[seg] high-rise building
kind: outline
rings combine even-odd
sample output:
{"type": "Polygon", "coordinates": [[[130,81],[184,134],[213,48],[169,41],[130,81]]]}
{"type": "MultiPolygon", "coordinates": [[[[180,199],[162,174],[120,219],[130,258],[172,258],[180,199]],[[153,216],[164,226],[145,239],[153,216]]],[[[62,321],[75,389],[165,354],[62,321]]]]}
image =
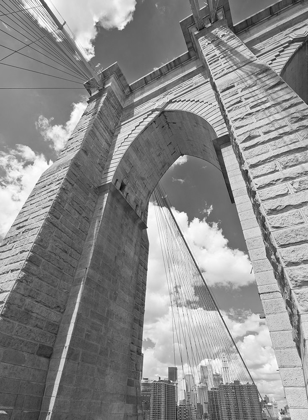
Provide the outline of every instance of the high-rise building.
{"type": "Polygon", "coordinates": [[[201,404],[204,408],[204,405],[208,403],[208,388],[206,384],[199,384],[197,387],[197,402],[201,404]]]}
{"type": "Polygon", "coordinates": [[[186,406],[190,408],[189,409],[191,414],[191,419],[194,420],[196,419],[197,407],[197,389],[195,383],[194,376],[191,374],[187,374],[184,376],[186,388],[185,395],[186,406]]]}
{"type": "Polygon", "coordinates": [[[227,358],[225,354],[223,354],[222,359],[222,379],[224,384],[232,383],[231,382],[231,380],[230,375],[228,362],[227,358]]]}
{"type": "Polygon", "coordinates": [[[141,381],[141,403],[143,415],[144,420],[150,420],[150,407],[151,395],[152,385],[153,381],[152,381],[147,378],[143,378],[141,381]]]}
{"type": "Polygon", "coordinates": [[[168,367],[168,380],[173,382],[177,382],[177,367],[168,367]]]}
{"type": "Polygon", "coordinates": [[[151,393],[150,414],[150,420],[176,420],[176,385],[167,380],[159,380],[152,383],[151,393]]]}
{"type": "Polygon", "coordinates": [[[262,412],[257,389],[254,384],[242,384],[238,381],[234,381],[234,383],[228,384],[220,384],[218,388],[214,388],[208,391],[208,404],[209,420],[262,420],[262,412]]]}
{"type": "Polygon", "coordinates": [[[207,384],[208,382],[208,367],[204,365],[200,365],[200,383],[203,384],[207,384]]]}
{"type": "Polygon", "coordinates": [[[262,412],[257,387],[253,384],[242,384],[238,381],[234,381],[234,383],[228,384],[220,384],[218,388],[220,415],[220,420],[262,420],[262,412]]]}
{"type": "Polygon", "coordinates": [[[208,410],[209,420],[221,420],[220,403],[219,393],[218,389],[212,388],[212,389],[208,391],[208,410]]]}
{"type": "Polygon", "coordinates": [[[208,388],[209,390],[213,388],[214,388],[214,384],[213,369],[211,364],[210,363],[207,365],[208,377],[208,388]]]}
{"type": "Polygon", "coordinates": [[[177,420],[197,420],[197,412],[195,408],[190,404],[187,404],[186,401],[181,403],[180,403],[178,407],[177,408],[177,420]]]}

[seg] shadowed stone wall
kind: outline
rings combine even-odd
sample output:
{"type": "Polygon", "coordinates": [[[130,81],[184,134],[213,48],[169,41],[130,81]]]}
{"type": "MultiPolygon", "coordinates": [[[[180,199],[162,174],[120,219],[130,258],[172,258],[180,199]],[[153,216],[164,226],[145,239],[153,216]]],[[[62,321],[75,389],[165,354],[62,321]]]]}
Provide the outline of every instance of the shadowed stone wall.
{"type": "Polygon", "coordinates": [[[0,369],[0,407],[3,412],[0,418],[11,419],[38,419],[45,387],[50,358],[52,357],[56,338],[60,339],[59,327],[65,310],[70,307],[73,298],[70,294],[79,274],[77,270],[80,259],[85,255],[84,250],[99,193],[94,187],[98,185],[111,141],[113,132],[121,111],[121,99],[116,96],[110,85],[102,94],[92,100],[77,126],[72,137],[60,157],[42,176],[26,202],[1,246],[1,269],[0,274],[1,290],[0,349],[1,364],[0,369]]]}

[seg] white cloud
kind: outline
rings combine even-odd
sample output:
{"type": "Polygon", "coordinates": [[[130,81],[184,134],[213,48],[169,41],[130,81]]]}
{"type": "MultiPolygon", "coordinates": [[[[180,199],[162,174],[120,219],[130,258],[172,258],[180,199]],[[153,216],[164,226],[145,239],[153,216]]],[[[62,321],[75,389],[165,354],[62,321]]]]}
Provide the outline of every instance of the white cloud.
{"type": "Polygon", "coordinates": [[[53,118],[48,119],[42,115],[40,115],[35,125],[37,129],[42,135],[45,141],[49,143],[51,148],[57,152],[61,151],[64,147],[68,139],[81,117],[87,105],[85,102],[73,103],[73,109],[71,113],[70,118],[64,125],[52,125],[53,118]]]}
{"type": "MultiPolygon", "coordinates": [[[[62,16],[68,23],[75,37],[76,43],[85,50],[87,59],[94,57],[94,47],[93,42],[97,35],[97,26],[101,26],[107,29],[116,28],[120,30],[124,29],[127,24],[133,19],[133,14],[136,7],[136,0],[53,0],[52,3],[47,0],[47,2],[53,11],[54,9],[53,5],[58,9],[62,16]]],[[[45,26],[43,22],[38,19],[41,25],[45,26]]],[[[32,15],[36,16],[35,10],[32,15]]]]}
{"type": "MultiPolygon", "coordinates": [[[[7,152],[0,151],[0,238],[4,236],[15,219],[23,204],[38,180],[40,176],[52,163],[46,161],[44,155],[35,153],[30,147],[23,145],[17,145],[15,149],[10,150],[7,152]]],[[[35,125],[42,135],[45,141],[49,143],[51,148],[57,152],[61,151],[64,147],[66,142],[79,120],[86,107],[86,103],[81,102],[73,105],[73,109],[71,113],[70,118],[64,125],[52,125],[53,118],[48,119],[41,115],[35,125]]]]}
{"type": "Polygon", "coordinates": [[[23,145],[17,145],[16,149],[10,150],[6,153],[0,152],[0,234],[0,238],[4,236],[13,222],[29,194],[42,173],[50,166],[52,162],[47,162],[43,155],[35,153],[30,147],[23,145]]]}
{"type": "MultiPolygon", "coordinates": [[[[275,400],[283,400],[284,396],[275,356],[272,348],[268,329],[264,322],[255,314],[251,314],[241,321],[233,321],[226,313],[224,317],[232,334],[236,339],[239,350],[258,388],[261,395],[268,395],[275,398],[275,400]]],[[[178,368],[179,378],[183,377],[183,370],[194,374],[196,382],[198,382],[198,366],[191,366],[191,360],[189,366],[185,350],[185,346],[181,345],[183,368],[180,361],[179,352],[176,346],[175,364],[174,359],[173,339],[177,344],[176,334],[173,333],[173,326],[170,307],[168,313],[164,315],[155,322],[146,322],[144,328],[144,338],[151,341],[152,345],[144,350],[144,368],[143,373],[144,377],[149,377],[153,379],[157,376],[167,377],[168,367],[176,365],[178,368]]],[[[213,364],[213,357],[210,358],[215,371],[221,368],[221,360],[216,358],[213,364]]],[[[190,324],[189,327],[193,330],[192,335],[200,334],[196,326],[190,324]]],[[[205,357],[207,349],[203,346],[205,351],[202,364],[206,363],[209,359],[209,352],[205,357]]],[[[197,361],[200,366],[202,356],[197,361]]],[[[239,365],[238,361],[233,366],[239,365]]],[[[211,326],[207,325],[207,331],[211,326]]],[[[192,312],[197,310],[191,309],[192,312]]]]}
{"type": "MultiPolygon", "coordinates": [[[[153,379],[157,376],[166,377],[168,366],[174,365],[174,356],[173,341],[177,342],[177,334],[173,332],[173,327],[168,287],[162,258],[160,241],[156,226],[155,206],[150,203],[148,222],[148,231],[150,243],[149,269],[148,274],[145,317],[144,338],[155,344],[144,348],[144,370],[143,375],[153,379]]],[[[175,216],[188,242],[202,269],[206,271],[206,278],[209,284],[230,287],[240,287],[249,284],[255,280],[250,273],[251,267],[249,260],[242,252],[228,248],[228,242],[219,228],[216,224],[210,225],[204,220],[195,219],[189,224],[187,215],[173,210],[175,216]]],[[[262,395],[267,394],[273,396],[278,400],[283,398],[283,392],[275,358],[266,324],[256,314],[234,311],[229,314],[224,314],[224,318],[262,395]]],[[[190,319],[189,327],[192,337],[198,336],[197,327],[198,313],[203,309],[187,308],[183,323],[190,319]]],[[[206,325],[208,335],[213,334],[213,325],[206,322],[207,316],[213,318],[213,313],[203,311],[203,321],[206,325]]],[[[176,361],[179,371],[179,376],[183,375],[178,351],[176,351],[176,361]]],[[[184,368],[188,369],[188,361],[184,351],[183,356],[184,368]]],[[[211,350],[213,355],[217,349],[212,345],[211,350]]],[[[197,365],[202,360],[197,360],[197,365]]]]}
{"type": "MultiPolygon", "coordinates": [[[[251,273],[251,264],[247,256],[241,251],[232,249],[228,247],[228,241],[223,234],[217,223],[208,224],[205,217],[202,221],[196,218],[189,222],[187,214],[173,209],[173,213],[190,247],[202,270],[209,285],[214,285],[226,286],[236,288],[250,284],[254,281],[254,277],[251,273]]],[[[160,243],[158,240],[155,213],[153,204],[149,204],[148,231],[151,245],[150,250],[151,254],[150,263],[154,271],[158,269],[153,266],[161,265],[160,258],[161,253],[160,248],[160,243]]],[[[204,211],[206,217],[210,214],[211,208],[206,207],[204,211]]],[[[163,277],[161,272],[160,277],[163,277]]]]}
{"type": "Polygon", "coordinates": [[[185,179],[177,178],[172,177],[172,182],[180,182],[178,183],[183,184],[185,181],[185,179]]]}
{"type": "Polygon", "coordinates": [[[187,162],[188,158],[188,156],[186,155],[182,155],[184,156],[180,156],[171,166],[171,168],[175,166],[179,166],[185,164],[187,162]]]}

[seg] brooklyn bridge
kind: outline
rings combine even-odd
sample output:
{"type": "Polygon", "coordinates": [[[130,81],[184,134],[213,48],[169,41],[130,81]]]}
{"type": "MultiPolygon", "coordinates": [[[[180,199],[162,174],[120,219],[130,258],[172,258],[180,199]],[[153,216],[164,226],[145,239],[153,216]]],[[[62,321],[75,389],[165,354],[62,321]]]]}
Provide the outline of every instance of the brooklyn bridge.
{"type": "MultiPolygon", "coordinates": [[[[308,121],[308,0],[281,0],[236,23],[228,0],[186,1],[190,14],[177,25],[186,51],[131,83],[118,63],[94,66],[94,38],[99,35],[99,26],[124,28],[146,1],[133,2],[133,10],[125,10],[121,23],[111,24],[112,5],[103,17],[89,4],[84,16],[76,12],[82,22],[92,11],[95,32],[80,39],[70,27],[70,16],[62,16],[50,0],[2,0],[0,7],[2,94],[0,140],[4,143],[7,123],[11,133],[27,131],[22,125],[22,114],[17,117],[22,91],[33,91],[28,103],[22,103],[22,113],[32,106],[46,112],[47,106],[40,92],[47,90],[68,101],[72,91],[82,90],[84,105],[74,105],[74,124],[52,125],[52,121],[37,113],[35,127],[57,156],[50,164],[29,146],[18,144],[15,151],[1,152],[0,214],[14,223],[2,232],[0,278],[0,420],[222,420],[308,419],[308,291],[307,282],[308,268],[308,121]],[[176,209],[171,198],[177,185],[186,183],[201,161],[207,177],[198,184],[211,191],[215,204],[202,207],[199,219],[176,209]],[[268,397],[267,382],[277,376],[285,404],[279,408],[273,397],[268,397]],[[39,178],[29,196],[20,198],[26,181],[20,176],[20,167],[30,183],[39,178]],[[260,316],[252,313],[251,293],[258,292],[262,306],[260,316]],[[241,307],[245,320],[231,309],[236,295],[244,301],[241,307]],[[48,80],[58,84],[21,85],[25,80],[33,82],[48,80]],[[148,253],[159,247],[159,266],[148,253]],[[14,222],[15,208],[7,203],[23,203],[14,222]],[[17,102],[8,110],[6,92],[17,102]],[[171,188],[166,192],[162,186],[169,173],[171,188]],[[36,176],[32,171],[35,162],[41,164],[36,176]],[[257,372],[256,364],[262,359],[263,370],[257,372]],[[175,175],[183,164],[182,178],[175,175]],[[156,225],[155,234],[151,233],[153,217],[156,225]],[[147,312],[155,321],[147,324],[147,312]],[[222,234],[229,229],[229,240],[222,234]],[[218,220],[224,214],[228,222],[218,220]]],[[[190,191],[177,199],[190,212],[190,191]]],[[[166,7],[157,2],[152,7],[166,16],[166,7]]],[[[138,59],[126,51],[127,60],[136,66],[138,59]]]]}

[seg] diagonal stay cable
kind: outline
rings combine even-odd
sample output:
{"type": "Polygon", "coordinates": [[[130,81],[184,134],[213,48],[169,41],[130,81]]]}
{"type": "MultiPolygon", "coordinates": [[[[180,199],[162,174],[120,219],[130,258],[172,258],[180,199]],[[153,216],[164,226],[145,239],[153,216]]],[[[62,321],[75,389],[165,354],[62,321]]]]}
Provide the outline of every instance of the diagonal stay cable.
{"type": "MultiPolygon", "coordinates": [[[[30,59],[46,66],[54,69],[63,73],[70,75],[70,76],[78,78],[82,81],[85,80],[79,76],[76,76],[75,74],[67,72],[49,64],[40,60],[36,59],[35,58],[28,55],[12,49],[13,48],[8,47],[4,45],[0,44],[0,47],[5,48],[9,50],[13,51],[20,55],[30,59]]],[[[2,61],[1,59],[0,61],[2,61]]]]}
{"type": "MultiPolygon", "coordinates": [[[[245,369],[246,375],[247,373],[252,383],[254,384],[254,381],[249,371],[245,362],[242,357],[236,344],[231,334],[221,313],[218,308],[213,296],[209,290],[201,272],[191,251],[182,233],[172,212],[169,204],[166,199],[166,195],[161,192],[160,194],[163,199],[163,203],[161,207],[167,208],[173,220],[174,225],[176,226],[178,231],[187,250],[202,280],[202,282],[206,289],[208,294],[211,298],[212,302],[215,306],[221,321],[224,326],[224,330],[227,334],[233,345],[236,350],[237,354],[242,365],[245,369]]],[[[236,367],[237,363],[232,356],[230,361],[235,362],[236,367]]],[[[260,399],[261,397],[260,392],[258,391],[260,399]]],[[[223,355],[226,356],[225,352],[223,352],[223,355]]],[[[159,189],[159,186],[155,188],[159,189]]],[[[222,373],[223,375],[223,370],[222,373]]]]}
{"type": "Polygon", "coordinates": [[[6,66],[29,72],[30,72],[47,76],[58,79],[68,81],[73,83],[82,84],[81,82],[68,79],[46,73],[33,70],[10,64],[6,63],[0,62],[0,65],[6,66]]]}
{"type": "MultiPolygon", "coordinates": [[[[92,77],[92,70],[89,74],[89,68],[85,64],[84,58],[76,46],[75,42],[72,41],[69,35],[63,28],[63,27],[56,17],[51,17],[52,11],[48,11],[48,7],[46,3],[43,10],[39,10],[38,13],[47,26],[54,27],[58,29],[57,36],[63,40],[60,45],[60,49],[65,50],[64,52],[69,59],[70,59],[75,66],[78,61],[79,70],[83,72],[84,76],[88,77],[92,77]],[[77,56],[80,59],[76,59],[77,56]]],[[[42,3],[43,3],[43,0],[38,0],[42,3]]]]}
{"type": "Polygon", "coordinates": [[[0,62],[10,57],[16,53],[18,53],[23,49],[29,47],[34,44],[40,41],[44,38],[46,38],[47,35],[45,35],[41,37],[30,42],[31,43],[26,44],[18,49],[17,50],[13,50],[13,52],[12,52],[6,56],[1,58],[0,61],[0,62]]]}
{"type": "MultiPolygon", "coordinates": [[[[52,36],[53,33],[56,33],[57,29],[50,26],[49,30],[45,29],[44,32],[42,27],[38,27],[38,23],[34,20],[32,16],[29,17],[33,20],[33,25],[30,29],[30,33],[27,29],[24,29],[21,25],[17,23],[11,17],[10,19],[13,23],[18,25],[21,29],[31,36],[36,36],[39,34],[43,33],[44,35],[41,40],[37,40],[37,42],[43,40],[43,38],[48,37],[48,38],[52,37],[53,44],[55,43],[55,39],[52,36]],[[37,33],[37,29],[40,31],[37,33]]],[[[27,44],[23,41],[15,37],[11,34],[8,34],[5,32],[8,35],[17,40],[26,46],[28,46],[49,59],[52,60],[51,58],[42,53],[31,45],[27,44]]],[[[73,59],[70,64],[74,65],[75,69],[70,68],[70,70],[75,72],[78,74],[78,78],[85,77],[84,73],[80,71],[73,59]]],[[[4,23],[11,28],[24,37],[26,35],[18,30],[13,26],[6,22],[4,23]]],[[[21,20],[19,16],[14,17],[24,25],[25,25],[25,22],[21,20]]],[[[59,51],[55,52],[63,63],[63,57],[59,56],[59,51]]],[[[65,66],[64,65],[58,62],[61,66],[65,66]]],[[[0,29],[3,33],[5,31],[0,29]]],[[[31,41],[35,41],[34,40],[30,38],[31,41]]],[[[64,70],[59,69],[60,72],[64,70]]],[[[40,45],[39,48],[43,48],[40,45]]],[[[51,55],[55,56],[54,54],[51,55]]],[[[77,76],[72,76],[75,77],[77,76]]]]}
{"type": "Polygon", "coordinates": [[[35,6],[33,7],[28,8],[17,10],[19,11],[14,11],[6,13],[0,14],[0,17],[7,16],[15,14],[22,13],[25,11],[23,10],[28,10],[40,8],[43,6],[35,6]]]}
{"type": "MultiPolygon", "coordinates": [[[[43,9],[39,9],[34,13],[25,9],[25,15],[31,22],[33,26],[29,27],[27,23],[26,24],[30,30],[32,35],[35,27],[39,27],[40,31],[44,30],[47,34],[47,38],[41,41],[45,46],[39,46],[46,51],[46,43],[47,42],[47,49],[53,49],[63,63],[63,61],[70,67],[72,71],[77,71],[80,76],[87,79],[93,75],[92,71],[89,74],[89,68],[84,63],[84,59],[77,47],[76,48],[66,32],[62,30],[63,25],[61,25],[59,21],[57,22],[51,17],[49,12],[45,10],[45,6],[43,9]],[[50,36],[50,32],[56,33],[56,37],[50,36]],[[54,45],[57,45],[57,51],[54,50],[54,45]],[[62,54],[59,56],[59,52],[62,54]]],[[[19,17],[15,17],[19,20],[19,25],[14,19],[14,23],[20,27],[26,25],[19,17]]],[[[23,0],[23,6],[27,1],[26,5],[38,4],[30,0],[23,0]]],[[[27,32],[29,35],[29,31],[23,27],[22,30],[27,32]]],[[[12,0],[16,6],[16,0],[12,0]]]]}
{"type": "Polygon", "coordinates": [[[51,20],[45,9],[37,11],[37,17],[34,17],[32,13],[27,12],[25,13],[34,26],[38,26],[41,31],[43,29],[40,24],[38,20],[39,18],[46,27],[44,29],[48,35],[48,39],[51,45],[48,44],[48,48],[53,49],[57,54],[61,53],[61,55],[68,64],[74,66],[77,70],[83,74],[83,77],[87,77],[89,75],[84,72],[84,70],[80,63],[77,64],[76,58],[72,55],[72,51],[68,50],[65,44],[66,37],[64,35],[62,31],[59,31],[59,27],[54,24],[51,20]],[[65,52],[56,42],[57,49],[54,48],[55,40],[53,36],[50,36],[51,33],[56,33],[57,37],[61,40],[61,46],[67,49],[66,50],[65,52]]]}
{"type": "Polygon", "coordinates": [[[166,194],[163,194],[163,193],[160,186],[155,187],[159,188],[161,192],[163,201],[170,213],[175,225],[176,225],[178,230],[187,249],[196,268],[199,273],[200,276],[203,281],[203,283],[206,288],[208,293],[212,300],[215,307],[218,312],[225,327],[235,348],[236,348],[241,359],[243,364],[245,367],[253,383],[254,383],[253,378],[252,378],[247,366],[241,355],[233,338],[220,311],[217,304],[204,279],[201,271],[183,235],[173,214],[169,205],[169,204],[166,199],[166,194]]]}
{"type": "Polygon", "coordinates": [[[0,85],[0,90],[77,90],[84,90],[84,87],[1,87],[0,85]]]}
{"type": "MultiPolygon", "coordinates": [[[[22,43],[23,44],[25,44],[26,43],[13,35],[7,32],[0,28],[0,32],[2,32],[9,36],[10,37],[22,43]]],[[[33,47],[33,45],[32,45],[29,47],[38,53],[41,54],[46,57],[46,58],[51,59],[51,58],[44,54],[40,51],[33,47]]],[[[10,27],[14,30],[15,30],[15,28],[7,23],[5,23],[6,25],[10,27]]],[[[18,31],[16,32],[20,33],[23,37],[24,35],[18,31]]],[[[59,62],[58,63],[63,66],[65,66],[59,62]]],[[[68,68],[67,66],[64,67],[68,68]]],[[[1,18],[0,20],[1,22],[1,18]]]]}
{"type": "MultiPolygon", "coordinates": [[[[80,76],[82,75],[84,78],[84,75],[80,70],[74,61],[68,62],[64,56],[59,54],[59,49],[55,50],[54,46],[55,40],[46,28],[44,34],[46,34],[49,39],[50,45],[48,44],[44,46],[38,45],[38,48],[44,49],[42,50],[51,56],[45,54],[39,50],[30,45],[30,48],[49,59],[57,62],[62,66],[67,68],[75,72],[80,76]],[[64,62],[69,63],[69,68],[67,65],[63,64],[64,62]],[[75,67],[72,70],[72,64],[75,67]],[[53,58],[49,57],[52,56],[53,58]],[[57,61],[60,60],[61,62],[57,61]]],[[[39,27],[37,21],[34,20],[33,16],[29,15],[27,11],[26,16],[31,20],[33,27],[29,26],[24,20],[21,20],[19,16],[16,16],[18,22],[10,18],[11,22],[19,27],[24,33],[17,29],[6,21],[0,20],[11,29],[21,35],[23,38],[28,36],[24,34],[26,33],[32,37],[37,35],[43,32],[43,28],[39,27]],[[24,28],[25,25],[29,30],[24,28]]],[[[1,29],[0,31],[4,33],[14,39],[25,45],[26,43],[22,40],[11,34],[1,29]]],[[[45,43],[46,39],[40,41],[45,43]]],[[[53,29],[50,27],[50,32],[53,29]]],[[[28,39],[32,40],[31,38],[28,39]]]]}

